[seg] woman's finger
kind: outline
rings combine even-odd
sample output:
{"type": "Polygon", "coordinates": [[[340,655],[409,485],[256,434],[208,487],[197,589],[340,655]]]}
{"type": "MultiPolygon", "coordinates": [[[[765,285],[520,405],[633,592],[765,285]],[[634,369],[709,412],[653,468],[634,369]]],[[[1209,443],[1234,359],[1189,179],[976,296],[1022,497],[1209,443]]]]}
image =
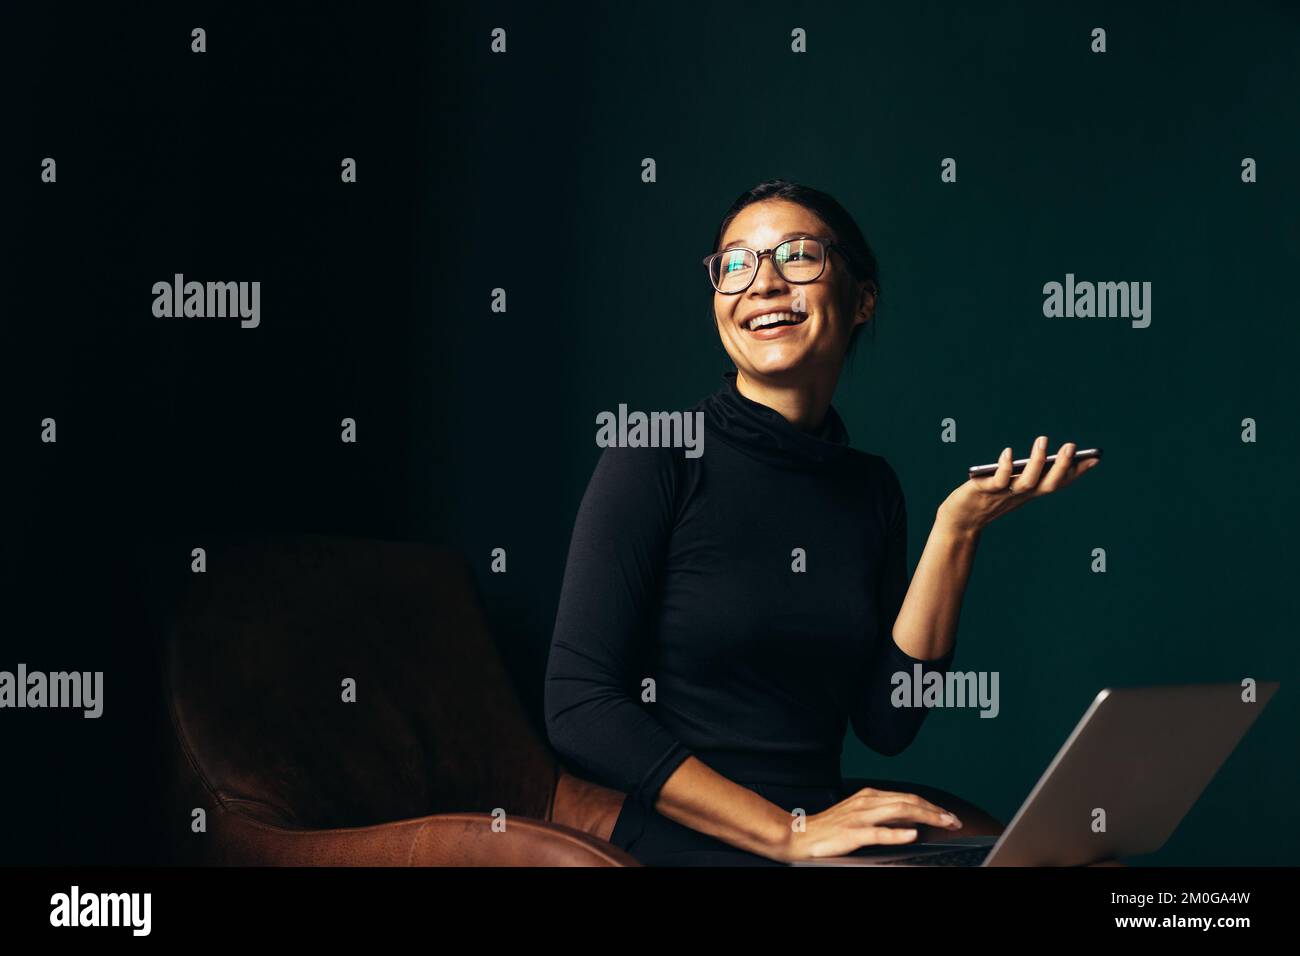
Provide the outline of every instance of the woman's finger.
{"type": "Polygon", "coordinates": [[[1038,487],[1039,493],[1044,494],[1050,493],[1067,484],[1068,480],[1072,480],[1073,474],[1071,467],[1076,446],[1074,442],[1066,442],[1058,452],[1055,463],[1038,487]]]}
{"type": "Polygon", "coordinates": [[[1004,448],[998,459],[996,471],[991,475],[976,479],[970,479],[980,491],[988,493],[1005,493],[1011,480],[1012,461],[1013,461],[1012,449],[1008,446],[1004,448]]]}
{"type": "Polygon", "coordinates": [[[868,838],[868,842],[861,845],[889,845],[913,842],[918,837],[918,830],[911,828],[871,827],[862,835],[868,838]]]}
{"type": "Polygon", "coordinates": [[[866,791],[860,790],[854,796],[864,796],[872,798],[884,798],[895,801],[906,801],[941,814],[948,813],[956,819],[956,815],[916,794],[904,792],[874,790],[868,787],[866,791]]]}
{"type": "Polygon", "coordinates": [[[1039,436],[1034,442],[1029,459],[1023,472],[1010,484],[1010,492],[1017,494],[1024,494],[1033,490],[1038,483],[1045,464],[1046,454],[1047,436],[1039,436]]]}
{"type": "Polygon", "coordinates": [[[864,825],[875,825],[894,822],[920,822],[943,828],[953,828],[958,822],[954,816],[945,812],[938,812],[904,801],[896,801],[859,812],[857,819],[864,825]]]}
{"type": "Polygon", "coordinates": [[[1063,487],[1070,485],[1082,474],[1090,470],[1099,464],[1100,459],[1094,459],[1082,461],[1076,460],[1070,474],[1067,475],[1062,484],[1063,487]]]}

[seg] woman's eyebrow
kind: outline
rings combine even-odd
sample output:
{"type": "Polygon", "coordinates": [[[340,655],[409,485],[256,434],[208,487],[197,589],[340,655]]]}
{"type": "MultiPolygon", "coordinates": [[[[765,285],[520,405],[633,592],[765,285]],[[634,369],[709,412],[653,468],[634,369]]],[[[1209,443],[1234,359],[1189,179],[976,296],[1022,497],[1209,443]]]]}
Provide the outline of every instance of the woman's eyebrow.
{"type": "MultiPolygon", "coordinates": [[[[780,237],[778,241],[783,241],[798,236],[808,235],[808,233],[801,231],[792,231],[786,233],[780,237]]],[[[720,252],[736,245],[747,245],[747,241],[743,239],[735,239],[721,247],[720,252]]]]}

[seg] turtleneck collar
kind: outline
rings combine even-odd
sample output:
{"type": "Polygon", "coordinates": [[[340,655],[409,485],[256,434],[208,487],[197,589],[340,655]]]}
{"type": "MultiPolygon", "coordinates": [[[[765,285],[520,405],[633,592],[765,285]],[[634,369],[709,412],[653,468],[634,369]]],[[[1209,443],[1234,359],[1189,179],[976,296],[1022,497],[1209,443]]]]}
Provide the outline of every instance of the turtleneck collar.
{"type": "Polygon", "coordinates": [[[816,433],[806,432],[793,425],[774,409],[750,399],[740,393],[736,384],[737,372],[724,373],[724,384],[698,406],[705,414],[706,421],[723,441],[752,456],[775,464],[797,467],[813,467],[837,460],[849,449],[849,437],[845,425],[833,407],[829,407],[821,427],[816,433]]]}

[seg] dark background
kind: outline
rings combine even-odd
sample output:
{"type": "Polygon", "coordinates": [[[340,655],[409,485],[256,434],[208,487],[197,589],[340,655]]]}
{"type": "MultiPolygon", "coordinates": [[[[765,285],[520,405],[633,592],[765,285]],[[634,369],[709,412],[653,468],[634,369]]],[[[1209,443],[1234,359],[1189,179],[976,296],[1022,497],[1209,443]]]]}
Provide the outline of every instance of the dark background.
{"type": "Polygon", "coordinates": [[[1300,841],[1289,815],[1297,787],[1294,608],[1296,265],[1300,253],[1299,12],[1291,3],[1179,4],[1176,16],[1122,5],[753,3],[541,8],[520,4],[405,6],[292,4],[5,8],[3,31],[11,137],[5,136],[4,473],[8,479],[0,669],[105,671],[105,717],[58,711],[0,711],[0,862],[148,863],[157,824],[159,704],[140,568],[183,575],[194,543],[221,532],[307,531],[448,543],[466,551],[519,693],[539,727],[543,667],[574,513],[596,458],[594,414],[609,408],[684,408],[715,388],[728,364],[710,324],[711,297],[700,262],[731,199],[757,181],[782,176],[830,191],[855,215],[880,259],[883,294],[875,342],[863,341],[835,399],[856,446],[888,457],[907,492],[914,567],[936,507],[973,465],[1010,444],[1020,457],[1037,434],[1106,448],[1106,462],[1076,486],[1007,517],[985,532],[964,604],[955,669],[999,671],[1002,715],[936,711],[906,754],[886,759],[847,739],[845,773],[927,781],[1009,818],[1102,685],[1280,678],[1284,688],[1153,864],[1296,863],[1300,841]],[[1151,280],[1153,320],[1146,330],[1121,319],[1044,319],[1041,286],[1070,272],[1080,280],[1151,280]],[[153,318],[151,285],[178,272],[199,280],[262,281],[262,322],[153,318]],[[808,29],[809,54],[788,52],[792,27],[808,29]],[[338,441],[341,417],[358,420],[359,444],[338,441]],[[492,548],[508,549],[509,573],[488,573],[492,548]],[[1109,53],[1089,53],[1092,27],[1107,28],[1109,53]],[[57,418],[58,444],[40,444],[40,419],[57,418]],[[490,30],[508,30],[508,54],[489,53],[490,30]],[[342,157],[357,158],[358,183],[339,183],[342,157]],[[1259,161],[1259,183],[1240,183],[1243,156],[1259,161]],[[42,157],[58,160],[58,184],[40,183],[42,157]],[[939,182],[944,156],[958,159],[958,183],[939,182]],[[189,52],[193,27],[207,29],[208,53],[189,52]],[[1089,572],[1092,548],[1106,548],[1108,573],[1089,572]],[[958,444],[938,440],[945,417],[958,420],[958,444]],[[508,313],[488,310],[493,288],[507,289],[508,313]],[[1244,417],[1258,421],[1258,443],[1239,441],[1244,417]],[[658,182],[640,182],[645,156],[657,160],[658,182]]]}

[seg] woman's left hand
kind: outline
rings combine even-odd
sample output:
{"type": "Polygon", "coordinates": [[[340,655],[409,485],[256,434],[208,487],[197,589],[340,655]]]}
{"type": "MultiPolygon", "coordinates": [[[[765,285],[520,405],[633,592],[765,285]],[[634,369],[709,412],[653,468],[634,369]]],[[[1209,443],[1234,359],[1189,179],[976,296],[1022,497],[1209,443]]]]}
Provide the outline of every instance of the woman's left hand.
{"type": "Polygon", "coordinates": [[[1069,485],[1083,473],[1095,467],[1100,459],[1074,462],[1073,457],[1076,447],[1074,443],[1063,444],[1052,468],[1043,474],[1046,457],[1047,436],[1040,436],[1035,443],[1028,462],[1022,474],[1013,478],[1011,474],[1013,457],[1010,448],[1005,449],[998,461],[998,469],[993,475],[971,479],[954,490],[940,506],[936,515],[936,523],[945,523],[955,531],[970,534],[980,532],[992,520],[1020,507],[1029,500],[1054,492],[1069,485]]]}

